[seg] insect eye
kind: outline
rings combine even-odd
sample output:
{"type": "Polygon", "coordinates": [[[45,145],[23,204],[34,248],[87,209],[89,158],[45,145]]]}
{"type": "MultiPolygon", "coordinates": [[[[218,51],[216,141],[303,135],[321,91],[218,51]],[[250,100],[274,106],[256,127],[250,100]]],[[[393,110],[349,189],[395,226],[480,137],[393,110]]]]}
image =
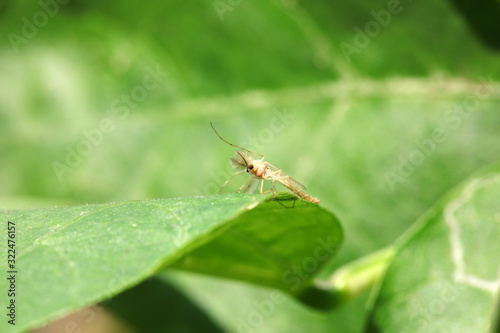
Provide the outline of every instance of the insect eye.
{"type": "Polygon", "coordinates": [[[248,168],[249,168],[251,171],[254,167],[251,163],[248,168]]]}

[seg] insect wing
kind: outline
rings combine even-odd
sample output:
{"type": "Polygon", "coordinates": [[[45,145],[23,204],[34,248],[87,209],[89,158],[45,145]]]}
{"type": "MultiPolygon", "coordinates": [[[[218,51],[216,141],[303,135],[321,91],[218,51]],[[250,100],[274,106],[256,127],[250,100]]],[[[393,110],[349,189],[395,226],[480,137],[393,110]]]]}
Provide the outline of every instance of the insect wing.
{"type": "Polygon", "coordinates": [[[268,164],[268,166],[271,170],[272,172],[276,174],[276,177],[278,177],[282,179],[284,181],[288,183],[292,182],[292,186],[297,187],[297,188],[302,190],[306,190],[306,187],[302,184],[282,171],[278,173],[277,172],[277,171],[281,170],[270,164],[268,164]]]}
{"type": "Polygon", "coordinates": [[[252,177],[248,182],[246,186],[242,189],[243,193],[252,194],[255,190],[256,189],[259,182],[259,179],[254,177],[252,177]]]}
{"type": "Polygon", "coordinates": [[[238,170],[242,170],[246,168],[248,164],[251,159],[251,156],[245,152],[236,150],[235,152],[235,156],[231,157],[230,160],[230,164],[233,169],[238,170]]]}

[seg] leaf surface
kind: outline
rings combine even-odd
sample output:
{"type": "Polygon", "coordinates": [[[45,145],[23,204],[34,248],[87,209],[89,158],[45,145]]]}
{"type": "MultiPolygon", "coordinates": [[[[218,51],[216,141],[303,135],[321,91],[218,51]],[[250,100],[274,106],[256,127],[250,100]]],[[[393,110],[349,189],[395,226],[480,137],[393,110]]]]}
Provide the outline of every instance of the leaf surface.
{"type": "Polygon", "coordinates": [[[500,165],[480,172],[455,189],[423,216],[418,227],[403,244],[388,271],[377,298],[371,310],[371,319],[366,331],[371,332],[495,332],[499,314],[498,310],[500,291],[500,208],[499,204],[500,192],[500,165]]]}
{"type": "MultiPolygon", "coordinates": [[[[3,211],[0,216],[4,222],[10,221],[16,224],[16,237],[18,281],[18,312],[23,319],[16,328],[22,329],[40,324],[75,309],[105,300],[136,284],[177,261],[176,267],[277,287],[292,292],[308,285],[309,281],[324,263],[335,254],[342,240],[342,231],[336,218],[318,205],[298,201],[295,208],[289,210],[275,201],[266,201],[266,196],[232,194],[210,197],[120,202],[107,204],[40,209],[3,211]],[[291,273],[295,265],[303,270],[299,284],[294,290],[283,276],[291,273]],[[330,248],[321,251],[321,260],[314,259],[314,250],[322,244],[328,240],[330,248]]],[[[6,291],[8,281],[2,280],[0,287],[6,291]]],[[[0,242],[7,243],[4,233],[0,242]]]]}

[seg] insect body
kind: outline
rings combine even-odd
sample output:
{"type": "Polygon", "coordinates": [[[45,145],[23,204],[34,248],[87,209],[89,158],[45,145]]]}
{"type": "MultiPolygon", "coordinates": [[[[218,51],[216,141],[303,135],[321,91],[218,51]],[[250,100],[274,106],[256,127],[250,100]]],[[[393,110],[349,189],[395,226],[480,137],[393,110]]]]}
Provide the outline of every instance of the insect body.
{"type": "Polygon", "coordinates": [[[230,159],[230,164],[237,172],[224,183],[219,192],[223,189],[225,185],[231,181],[235,175],[240,174],[246,171],[250,176],[244,184],[239,188],[238,193],[243,189],[245,193],[252,193],[258,184],[258,181],[261,180],[260,193],[261,195],[270,191],[274,195],[278,193],[273,182],[277,182],[279,183],[288,189],[294,194],[312,203],[319,203],[319,200],[310,196],[303,192],[306,189],[305,186],[282,171],[269,163],[264,161],[264,156],[250,151],[246,149],[230,143],[220,136],[211,123],[210,123],[215,132],[220,139],[230,145],[239,149],[235,151],[235,156],[230,159]],[[273,188],[267,191],[263,191],[264,180],[271,180],[273,188]],[[260,159],[253,159],[253,154],[262,158],[260,159]]]}

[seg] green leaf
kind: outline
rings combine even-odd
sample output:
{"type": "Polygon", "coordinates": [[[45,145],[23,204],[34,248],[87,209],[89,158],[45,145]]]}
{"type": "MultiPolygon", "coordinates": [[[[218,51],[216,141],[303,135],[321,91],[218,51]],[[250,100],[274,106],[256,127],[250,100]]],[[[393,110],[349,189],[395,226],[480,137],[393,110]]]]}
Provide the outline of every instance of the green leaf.
{"type": "Polygon", "coordinates": [[[480,172],[447,195],[420,219],[416,228],[404,241],[388,270],[376,300],[371,308],[371,318],[366,332],[472,332],[481,333],[494,332],[499,319],[500,285],[500,213],[499,209],[500,187],[500,164],[480,172]]]}
{"type": "Polygon", "coordinates": [[[293,209],[286,209],[275,203],[271,205],[261,205],[239,217],[237,224],[215,240],[190,252],[173,266],[176,268],[225,277],[235,278],[284,290],[288,290],[296,294],[302,291],[318,268],[337,252],[342,240],[342,233],[340,227],[337,223],[331,223],[334,219],[331,213],[316,205],[298,201],[293,209]]]}
{"type": "Polygon", "coordinates": [[[105,302],[105,307],[111,311],[124,321],[136,332],[158,333],[171,332],[191,332],[220,333],[224,332],[204,310],[204,309],[196,304],[175,286],[161,278],[153,277],[132,288],[125,291],[110,299],[105,302]]]}
{"type": "Polygon", "coordinates": [[[477,2],[473,2],[466,0],[449,0],[461,14],[477,35],[485,44],[493,49],[500,50],[500,42],[497,37],[500,32],[500,27],[497,23],[497,20],[500,15],[500,2],[497,0],[482,0],[477,2]]]}
{"type": "MultiPolygon", "coordinates": [[[[444,193],[478,169],[499,159],[498,125],[500,121],[499,55],[486,47],[449,1],[403,2],[358,0],[353,2],[305,1],[221,1],[231,6],[221,19],[212,1],[156,2],[71,1],[58,7],[59,11],[44,24],[43,6],[37,1],[19,0],[2,7],[0,23],[4,36],[0,41],[0,190],[2,207],[35,207],[47,200],[59,205],[214,194],[227,178],[221,172],[233,152],[216,138],[208,124],[213,121],[223,136],[235,144],[253,146],[275,165],[308,186],[308,190],[345,222],[346,241],[338,258],[319,275],[329,276],[337,267],[390,245],[444,193]],[[157,65],[168,75],[143,96],[144,80],[157,65]],[[444,129],[448,140],[431,145],[427,143],[436,129],[444,129]],[[390,187],[385,175],[402,175],[403,179],[390,187]],[[55,161],[69,167],[59,176],[52,167],[55,161]],[[113,130],[102,132],[99,125],[106,119],[113,123],[113,130]],[[357,48],[347,57],[341,47],[344,42],[357,48]],[[22,38],[17,50],[8,37],[14,34],[22,38]],[[398,12],[387,17],[388,7],[396,5],[398,12]],[[77,151],[79,159],[68,151],[77,151]]],[[[340,310],[321,316],[291,299],[279,307],[255,329],[261,332],[303,331],[360,333],[367,309],[360,297],[340,310]]],[[[207,277],[193,274],[189,284],[179,285],[183,293],[196,296],[206,311],[229,331],[237,329],[237,319],[259,311],[250,301],[268,293],[254,286],[223,279],[206,283],[207,277]]],[[[482,22],[495,22],[495,10],[478,19],[482,22]]],[[[494,27],[488,34],[498,40],[494,27]]]]}
{"type": "MultiPolygon", "coordinates": [[[[75,309],[107,299],[151,276],[161,268],[165,268],[177,262],[174,267],[272,286],[297,294],[308,287],[315,274],[336,252],[342,240],[342,231],[337,219],[329,212],[317,205],[297,200],[293,209],[287,209],[284,204],[260,195],[241,195],[233,194],[210,197],[120,202],[107,204],[42,209],[1,211],[1,220],[16,223],[16,237],[18,281],[18,313],[23,315],[16,328],[21,329],[33,327],[75,309]]],[[[7,290],[7,281],[2,279],[0,290],[7,290]]],[[[0,240],[3,244],[7,242],[4,232],[0,240]]]]}

